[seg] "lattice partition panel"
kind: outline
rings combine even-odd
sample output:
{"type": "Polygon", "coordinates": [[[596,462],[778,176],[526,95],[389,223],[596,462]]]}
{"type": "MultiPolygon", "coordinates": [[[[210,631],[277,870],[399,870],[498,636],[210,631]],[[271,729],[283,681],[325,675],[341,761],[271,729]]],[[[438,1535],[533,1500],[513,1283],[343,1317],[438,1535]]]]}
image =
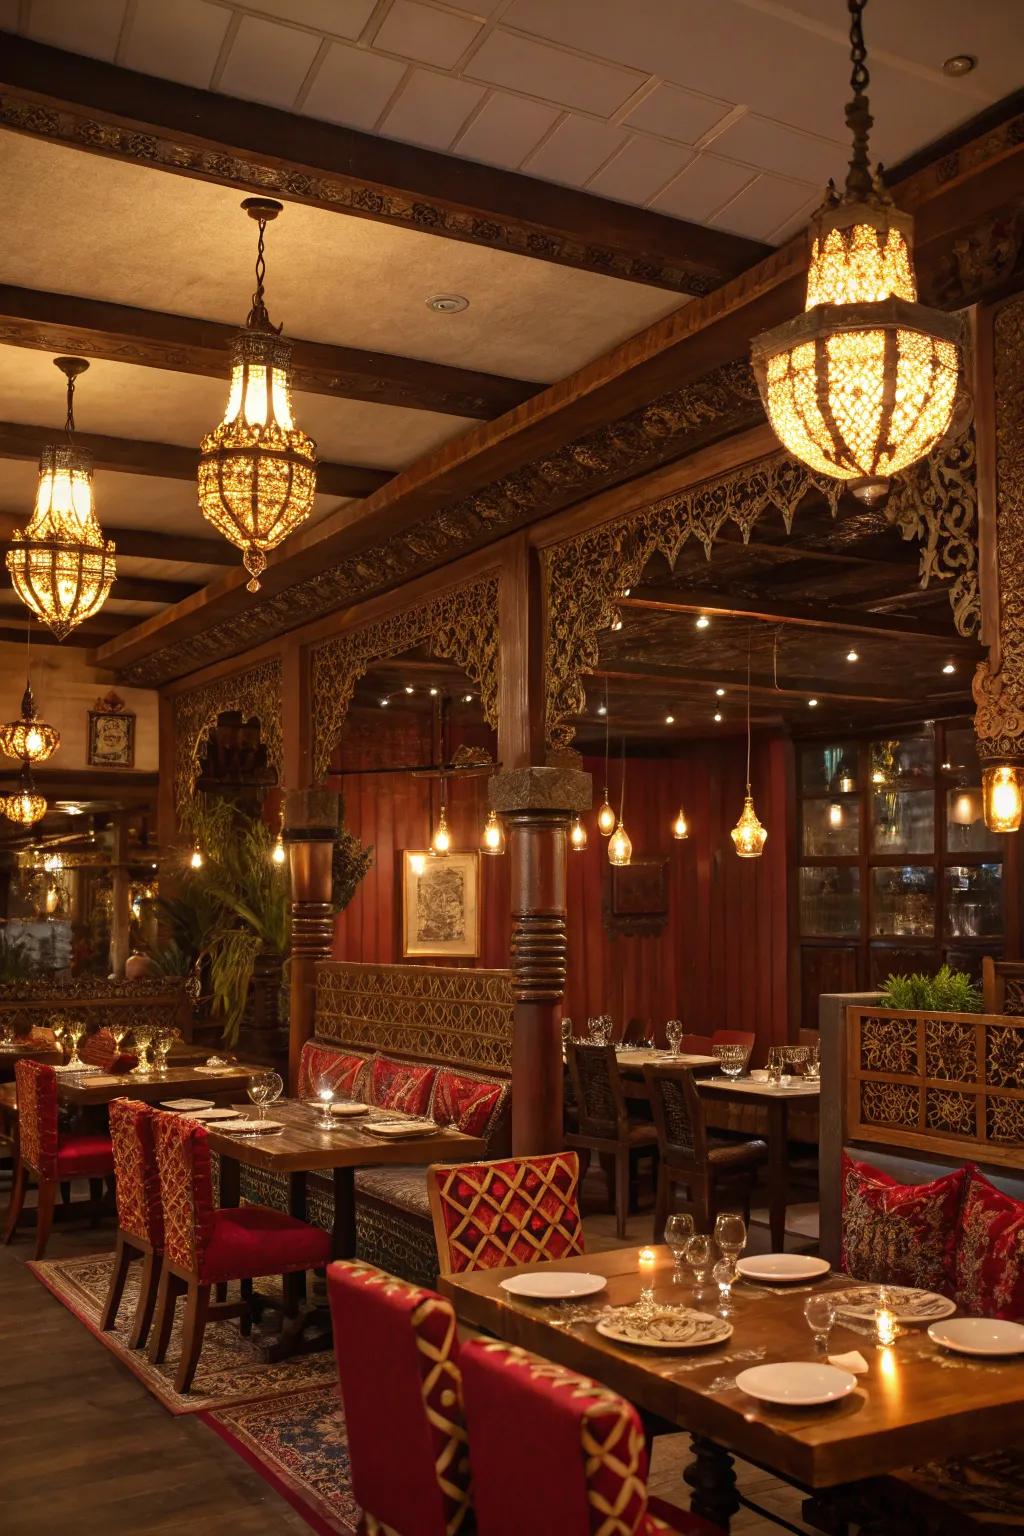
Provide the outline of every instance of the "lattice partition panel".
{"type": "Polygon", "coordinates": [[[1024,1148],[1024,1022],[1003,1015],[902,1013],[853,1008],[848,1009],[846,1095],[847,1139],[903,1146],[953,1157],[975,1156],[986,1162],[1019,1166],[1024,1148]]]}

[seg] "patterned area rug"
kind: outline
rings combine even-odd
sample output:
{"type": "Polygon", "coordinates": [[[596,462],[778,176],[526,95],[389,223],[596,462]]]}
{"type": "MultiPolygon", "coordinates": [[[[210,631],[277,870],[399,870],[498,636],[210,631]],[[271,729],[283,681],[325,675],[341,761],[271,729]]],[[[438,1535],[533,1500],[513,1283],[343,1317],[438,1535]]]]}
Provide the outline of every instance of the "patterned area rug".
{"type": "Polygon", "coordinates": [[[254,1469],[322,1536],[355,1536],[360,1514],[351,1494],[347,1437],[337,1387],[327,1385],[257,1402],[242,1404],[203,1415],[203,1420],[254,1469]]]}
{"type": "MultiPolygon", "coordinates": [[[[190,1393],[181,1396],[173,1388],[173,1378],[180,1352],[180,1327],[185,1305],[179,1300],[167,1359],[162,1367],[150,1365],[143,1350],[130,1350],[127,1340],[138,1294],[138,1265],[131,1266],[115,1329],[104,1334],[98,1327],[110,1280],[114,1254],[103,1254],[28,1263],[35,1276],[130,1369],[173,1415],[189,1414],[256,1399],[266,1400],[314,1386],[327,1388],[336,1379],[333,1352],[316,1353],[269,1365],[259,1356],[260,1330],[255,1328],[249,1340],[241,1336],[237,1319],[208,1323],[199,1365],[190,1393]]],[[[271,1278],[257,1283],[257,1289],[269,1294],[281,1283],[271,1278]]],[[[234,1299],[235,1286],[229,1286],[229,1299],[234,1299]]]]}

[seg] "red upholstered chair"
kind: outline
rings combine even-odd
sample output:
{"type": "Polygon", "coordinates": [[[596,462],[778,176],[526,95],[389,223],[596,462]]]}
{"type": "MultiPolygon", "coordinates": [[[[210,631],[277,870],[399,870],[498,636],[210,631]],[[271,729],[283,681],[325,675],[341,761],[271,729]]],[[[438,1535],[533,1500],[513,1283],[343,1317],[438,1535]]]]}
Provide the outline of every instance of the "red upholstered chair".
{"type": "Polygon", "coordinates": [[[741,1044],[752,1050],[755,1040],[755,1031],[719,1029],[712,1032],[711,1039],[712,1045],[723,1044],[741,1044]]]}
{"type": "Polygon", "coordinates": [[[367,1536],[391,1531],[406,1536],[458,1536],[471,1530],[469,1456],[463,1415],[455,1313],[447,1299],[365,1264],[340,1261],[329,1266],[327,1276],[335,1345],[348,1439],[353,1493],[364,1513],[359,1530],[367,1536]]]}
{"type": "Polygon", "coordinates": [[[697,1034],[684,1034],[681,1041],[680,1049],[683,1054],[704,1055],[711,1055],[712,1036],[704,1036],[697,1034]]]}
{"type": "Polygon", "coordinates": [[[473,1471],[473,1495],[478,1536],[617,1536],[653,1536],[657,1533],[685,1533],[689,1536],[715,1536],[716,1528],[694,1515],[647,1495],[647,1445],[638,1413],[625,1399],[596,1383],[516,1347],[476,1337],[463,1345],[459,1354],[473,1471]]]}
{"type": "Polygon", "coordinates": [[[578,1205],[579,1161],[574,1151],[532,1157],[500,1159],[465,1165],[433,1165],[427,1170],[428,1192],[441,1274],[448,1274],[486,1268],[498,1268],[565,1258],[584,1252],[583,1228],[578,1205]]]}
{"type": "Polygon", "coordinates": [[[43,1258],[51,1228],[56,1193],[60,1183],[78,1178],[100,1179],[112,1176],[114,1169],[110,1138],[104,1134],[86,1133],[60,1134],[58,1124],[57,1077],[52,1066],[25,1059],[15,1064],[18,1112],[18,1143],[15,1173],[4,1240],[11,1242],[23,1211],[29,1176],[34,1176],[38,1184],[35,1259],[43,1258]]]}
{"type": "Polygon", "coordinates": [[[162,1261],[163,1239],[163,1217],[153,1135],[153,1110],[142,1102],[117,1098],[109,1104],[109,1119],[116,1185],[116,1197],[119,1227],[116,1241],[114,1269],[100,1327],[105,1331],[114,1328],[130,1264],[137,1259],[142,1260],[139,1296],[129,1339],[130,1348],[139,1348],[144,1343],[153,1314],[162,1261]]]}
{"type": "Polygon", "coordinates": [[[241,1316],[243,1332],[249,1332],[252,1320],[252,1280],[255,1276],[296,1273],[325,1265],[330,1257],[330,1235],[321,1229],[262,1206],[214,1209],[207,1130],[201,1124],[173,1113],[153,1111],[154,1142],[164,1220],[164,1257],[148,1354],[151,1363],[162,1364],[168,1348],[177,1298],[184,1293],[187,1298],[181,1350],[174,1390],[188,1392],[199,1360],[207,1320],[241,1316]],[[211,1287],[234,1280],[243,1282],[240,1302],[210,1302],[211,1287]]]}

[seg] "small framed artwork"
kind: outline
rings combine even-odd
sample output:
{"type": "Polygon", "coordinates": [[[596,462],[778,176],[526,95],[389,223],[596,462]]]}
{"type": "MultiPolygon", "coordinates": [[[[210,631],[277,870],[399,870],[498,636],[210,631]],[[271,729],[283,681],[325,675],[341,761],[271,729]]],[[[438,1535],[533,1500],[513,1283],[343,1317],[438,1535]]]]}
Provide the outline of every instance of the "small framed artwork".
{"type": "Polygon", "coordinates": [[[134,768],[136,714],[127,709],[123,700],[112,692],[97,701],[94,707],[88,711],[88,742],[87,761],[90,766],[106,766],[122,768],[134,768]]]}
{"type": "Polygon", "coordinates": [[[478,957],[480,945],[479,886],[480,856],[478,852],[452,853],[444,857],[435,857],[424,851],[403,850],[403,897],[402,910],[403,932],[403,958],[428,957],[443,958],[478,957]]]}
{"type": "Polygon", "coordinates": [[[667,878],[668,860],[661,858],[636,858],[627,866],[610,867],[607,872],[604,900],[604,923],[606,932],[613,935],[636,936],[656,936],[664,930],[668,917],[668,887],[667,878]]]}

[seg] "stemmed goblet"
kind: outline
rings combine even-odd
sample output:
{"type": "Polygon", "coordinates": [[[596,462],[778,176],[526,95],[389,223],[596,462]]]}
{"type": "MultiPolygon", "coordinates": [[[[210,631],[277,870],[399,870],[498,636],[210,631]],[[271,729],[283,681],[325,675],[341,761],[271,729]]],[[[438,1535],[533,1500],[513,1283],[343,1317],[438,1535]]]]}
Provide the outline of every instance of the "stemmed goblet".
{"type": "Polygon", "coordinates": [[[266,1104],[276,1102],[283,1090],[283,1079],[273,1069],[253,1074],[248,1081],[247,1092],[250,1099],[257,1107],[257,1116],[259,1120],[265,1119],[266,1104]]]}
{"type": "Polygon", "coordinates": [[[58,1014],[53,1017],[50,1022],[50,1028],[63,1059],[65,1042],[69,1022],[66,1016],[58,1014]]]}
{"type": "Polygon", "coordinates": [[[68,1020],[66,1031],[66,1035],[71,1045],[71,1053],[68,1060],[68,1066],[80,1068],[85,1065],[78,1053],[78,1046],[86,1031],[86,1027],[84,1019],[73,1017],[68,1020]]]}
{"type": "Polygon", "coordinates": [[[321,1108],[318,1124],[321,1129],[334,1129],[335,1121],[331,1111],[331,1107],[336,1096],[335,1085],[326,1073],[318,1079],[316,1090],[316,1096],[321,1108]]]}
{"type": "Polygon", "coordinates": [[[697,1233],[689,1239],[686,1245],[684,1257],[693,1274],[695,1299],[700,1299],[703,1293],[703,1289],[711,1270],[714,1258],[713,1241],[707,1234],[697,1233]]]}
{"type": "Polygon", "coordinates": [[[831,1295],[818,1293],[807,1297],[803,1309],[805,1318],[812,1332],[816,1348],[822,1353],[827,1353],[830,1333],[835,1319],[835,1304],[831,1295]]]}
{"type": "Polygon", "coordinates": [[[137,1025],[133,1029],[134,1040],[137,1056],[137,1061],[134,1071],[135,1075],[150,1075],[153,1069],[151,1060],[148,1054],[153,1044],[154,1031],[151,1026],[137,1025]]]}
{"type": "Polygon", "coordinates": [[[686,1213],[675,1213],[667,1218],[664,1233],[665,1242],[672,1253],[677,1272],[684,1260],[688,1243],[695,1233],[694,1218],[686,1213]]]}
{"type": "Polygon", "coordinates": [[[671,1054],[679,1056],[684,1030],[683,1022],[678,1019],[672,1019],[666,1022],[665,1031],[666,1037],[671,1054]]]}

